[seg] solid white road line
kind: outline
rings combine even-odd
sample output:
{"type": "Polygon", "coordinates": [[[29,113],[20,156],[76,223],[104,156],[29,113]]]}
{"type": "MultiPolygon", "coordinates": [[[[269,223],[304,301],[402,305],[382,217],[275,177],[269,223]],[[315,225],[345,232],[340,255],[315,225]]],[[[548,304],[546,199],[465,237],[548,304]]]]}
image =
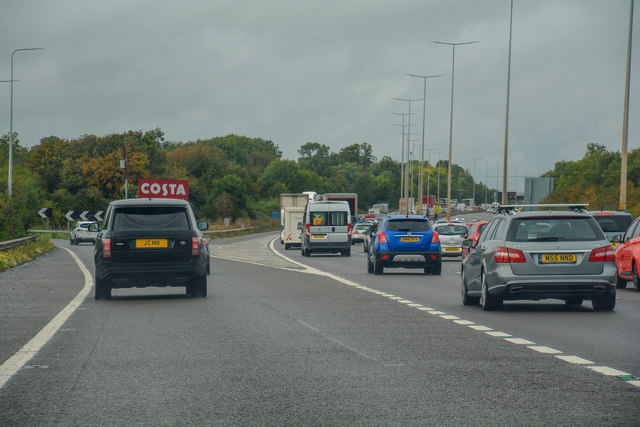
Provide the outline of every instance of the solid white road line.
{"type": "Polygon", "coordinates": [[[11,357],[0,366],[0,388],[4,387],[11,377],[17,373],[53,336],[76,310],[84,300],[93,286],[93,279],[91,274],[77,256],[69,249],[61,247],[71,255],[82,272],[84,276],[85,283],[83,288],[65,308],[61,311],[34,337],[11,357]]]}

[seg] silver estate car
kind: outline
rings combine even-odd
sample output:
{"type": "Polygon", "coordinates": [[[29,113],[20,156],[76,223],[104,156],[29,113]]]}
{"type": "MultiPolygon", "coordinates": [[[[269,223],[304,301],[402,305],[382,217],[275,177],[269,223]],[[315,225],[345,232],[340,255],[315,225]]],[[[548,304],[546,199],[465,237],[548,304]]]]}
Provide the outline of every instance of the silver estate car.
{"type": "Polygon", "coordinates": [[[481,305],[484,310],[494,310],[502,308],[504,300],[537,300],[550,298],[564,300],[567,305],[580,305],[585,300],[591,300],[595,311],[610,311],[614,309],[616,298],[616,271],[614,250],[593,217],[583,209],[556,211],[516,212],[503,205],[498,213],[487,225],[474,247],[471,240],[465,240],[462,246],[470,248],[470,254],[462,261],[461,280],[462,301],[464,305],[481,305]]]}
{"type": "Polygon", "coordinates": [[[464,241],[468,231],[467,226],[461,222],[454,222],[450,221],[445,223],[438,223],[434,226],[434,230],[438,233],[440,240],[442,254],[442,257],[453,256],[458,256],[462,255],[462,242],[464,241]]]}

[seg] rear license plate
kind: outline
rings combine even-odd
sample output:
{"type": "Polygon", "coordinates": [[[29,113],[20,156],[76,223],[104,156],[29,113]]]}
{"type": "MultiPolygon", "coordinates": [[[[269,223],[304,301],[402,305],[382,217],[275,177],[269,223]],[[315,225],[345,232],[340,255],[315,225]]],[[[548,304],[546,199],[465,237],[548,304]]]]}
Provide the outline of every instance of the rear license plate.
{"type": "Polygon", "coordinates": [[[168,247],[168,243],[167,239],[136,239],[136,248],[166,248],[168,247]]]}
{"type": "Polygon", "coordinates": [[[562,263],[576,263],[577,258],[575,253],[568,254],[539,254],[539,263],[543,264],[562,263]]]}
{"type": "Polygon", "coordinates": [[[448,252],[456,252],[460,251],[460,248],[445,248],[445,251],[448,252]]]}
{"type": "Polygon", "coordinates": [[[325,239],[327,237],[326,234],[319,234],[317,235],[312,235],[311,237],[314,239],[325,239]]]}
{"type": "Polygon", "coordinates": [[[419,242],[420,238],[418,237],[402,237],[401,236],[400,241],[404,243],[413,242],[419,242]]]}

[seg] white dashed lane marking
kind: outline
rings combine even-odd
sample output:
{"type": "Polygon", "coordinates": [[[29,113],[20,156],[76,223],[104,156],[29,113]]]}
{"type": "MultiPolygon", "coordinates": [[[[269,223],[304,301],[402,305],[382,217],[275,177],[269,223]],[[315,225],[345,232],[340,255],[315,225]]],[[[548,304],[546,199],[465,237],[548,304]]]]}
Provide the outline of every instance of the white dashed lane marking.
{"type": "Polygon", "coordinates": [[[471,321],[462,319],[457,316],[448,314],[433,308],[423,306],[401,297],[378,290],[369,287],[335,275],[308,266],[291,259],[281,254],[275,250],[274,245],[277,238],[271,241],[269,245],[272,252],[281,258],[303,269],[295,270],[289,267],[274,266],[272,267],[296,271],[307,274],[312,274],[327,277],[349,286],[379,295],[387,298],[393,301],[401,303],[409,307],[435,315],[445,320],[450,320],[457,324],[465,326],[477,331],[484,332],[491,336],[496,337],[515,344],[527,346],[528,349],[543,354],[550,354],[559,359],[572,364],[585,367],[595,372],[608,376],[617,377],[623,379],[626,383],[636,387],[640,387],[640,381],[630,374],[610,367],[602,366],[591,366],[595,363],[577,356],[563,355],[561,351],[547,346],[539,345],[526,339],[514,337],[510,334],[498,331],[494,331],[492,328],[482,325],[478,325],[471,321]]]}

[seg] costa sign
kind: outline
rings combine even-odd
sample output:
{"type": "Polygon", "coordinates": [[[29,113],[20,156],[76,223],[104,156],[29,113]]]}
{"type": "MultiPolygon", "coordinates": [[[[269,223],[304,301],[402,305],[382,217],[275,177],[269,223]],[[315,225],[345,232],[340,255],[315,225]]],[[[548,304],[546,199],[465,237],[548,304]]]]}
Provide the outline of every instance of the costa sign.
{"type": "Polygon", "coordinates": [[[138,198],[145,198],[149,197],[154,198],[168,198],[188,200],[188,180],[167,180],[145,179],[140,179],[138,183],[138,198]]]}

